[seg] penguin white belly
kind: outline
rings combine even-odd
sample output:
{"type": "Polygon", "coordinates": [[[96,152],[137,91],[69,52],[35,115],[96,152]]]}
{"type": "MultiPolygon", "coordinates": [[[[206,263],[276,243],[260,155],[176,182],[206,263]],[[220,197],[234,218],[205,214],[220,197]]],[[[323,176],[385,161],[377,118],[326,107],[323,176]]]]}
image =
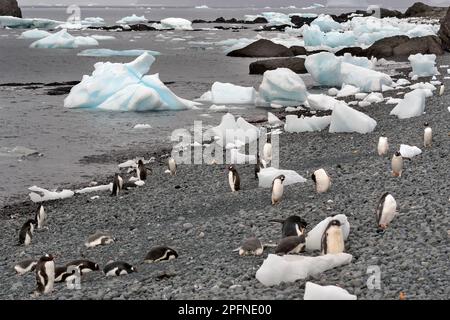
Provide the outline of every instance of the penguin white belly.
{"type": "Polygon", "coordinates": [[[388,153],[389,147],[387,139],[388,138],[382,137],[379,138],[378,146],[377,150],[380,157],[381,156],[386,155],[388,153]]]}
{"type": "Polygon", "coordinates": [[[344,241],[342,232],[341,228],[331,227],[327,232],[327,253],[329,254],[333,254],[340,253],[344,252],[344,241]]]}
{"type": "Polygon", "coordinates": [[[127,270],[121,270],[119,274],[122,275],[127,275],[128,274],[127,270]]]}
{"type": "Polygon", "coordinates": [[[392,195],[389,194],[385,199],[379,224],[380,225],[386,226],[390,224],[396,214],[397,206],[397,204],[395,200],[392,195]]]}
{"type": "Polygon", "coordinates": [[[138,166],[136,169],[137,180],[141,180],[141,172],[138,166]]]}
{"type": "Polygon", "coordinates": [[[31,242],[32,238],[28,232],[27,232],[25,236],[25,239],[24,244],[27,246],[31,244],[31,242]]]}
{"type": "Polygon", "coordinates": [[[322,193],[326,192],[330,188],[331,182],[330,178],[328,176],[325,172],[324,170],[320,170],[315,174],[316,178],[316,190],[318,193],[322,193]]]}
{"type": "Polygon", "coordinates": [[[118,269],[118,267],[116,267],[110,270],[106,273],[106,276],[116,276],[116,272],[118,269]]]}
{"type": "Polygon", "coordinates": [[[432,129],[430,128],[426,128],[424,132],[424,146],[426,147],[430,147],[432,143],[432,129]]]}
{"type": "Polygon", "coordinates": [[[269,162],[270,161],[272,160],[272,145],[270,143],[266,143],[263,148],[263,155],[265,160],[269,162]]]}
{"type": "Polygon", "coordinates": [[[235,191],[234,176],[232,171],[231,170],[228,174],[228,179],[230,187],[233,193],[235,191]]]}
{"type": "Polygon", "coordinates": [[[283,185],[279,179],[278,179],[274,181],[274,183],[272,193],[272,202],[278,202],[281,198],[283,194],[283,189],[284,189],[283,185]]]}
{"type": "Polygon", "coordinates": [[[44,289],[44,293],[48,293],[52,291],[53,289],[55,277],[55,266],[54,261],[49,261],[44,264],[44,267],[47,275],[47,279],[48,279],[44,289]]]}
{"type": "Polygon", "coordinates": [[[172,175],[175,174],[176,170],[176,165],[174,160],[172,159],[170,159],[169,162],[169,169],[172,175]]]}
{"type": "Polygon", "coordinates": [[[392,160],[392,170],[395,176],[396,175],[401,176],[403,168],[403,160],[401,156],[394,156],[392,160]]]}

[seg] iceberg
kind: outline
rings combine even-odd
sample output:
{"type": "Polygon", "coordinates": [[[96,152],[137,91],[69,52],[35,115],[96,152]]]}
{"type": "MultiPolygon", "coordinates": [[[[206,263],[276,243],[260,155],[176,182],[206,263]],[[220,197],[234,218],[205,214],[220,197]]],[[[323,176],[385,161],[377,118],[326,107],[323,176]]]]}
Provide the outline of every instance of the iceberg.
{"type": "Polygon", "coordinates": [[[66,29],[60,31],[50,35],[34,42],[30,46],[30,48],[61,49],[69,49],[76,48],[79,46],[95,46],[99,44],[98,41],[93,38],[89,37],[85,37],[79,36],[75,37],[69,34],[66,29]]]}
{"type": "Polygon", "coordinates": [[[398,103],[396,107],[391,110],[390,115],[396,115],[400,119],[404,119],[419,116],[421,116],[425,110],[426,90],[422,89],[416,89],[404,95],[404,99],[398,103]]]}
{"type": "Polygon", "coordinates": [[[328,225],[332,220],[339,220],[342,228],[344,239],[345,240],[347,239],[350,232],[350,225],[347,218],[344,214],[339,214],[332,217],[328,217],[323,220],[315,226],[312,230],[308,232],[306,239],[306,250],[309,251],[321,250],[321,242],[322,236],[328,225]]]}
{"type": "Polygon", "coordinates": [[[275,12],[263,12],[261,15],[268,21],[268,25],[286,25],[293,26],[293,24],[290,19],[289,15],[283,13],[275,12]]]}
{"type": "Polygon", "coordinates": [[[296,104],[305,102],[307,98],[307,94],[306,87],[301,77],[290,69],[284,68],[276,68],[278,69],[266,71],[263,75],[263,79],[259,89],[259,96],[267,102],[274,102],[282,104],[286,103],[291,104],[296,104]]]}
{"type": "Polygon", "coordinates": [[[239,86],[229,83],[214,82],[211,88],[210,95],[204,95],[199,99],[202,101],[206,101],[205,99],[210,98],[209,102],[216,104],[254,104],[256,97],[256,90],[252,87],[247,87],[239,86]]]}
{"type": "Polygon", "coordinates": [[[356,295],[352,295],[346,290],[337,286],[332,285],[326,286],[321,286],[308,281],[305,286],[304,300],[357,300],[356,295]]]}
{"type": "Polygon", "coordinates": [[[256,163],[256,156],[254,155],[248,155],[240,153],[237,148],[230,148],[230,164],[241,164],[256,163]]]}
{"type": "Polygon", "coordinates": [[[337,97],[346,97],[358,94],[360,91],[360,89],[359,88],[352,85],[343,84],[341,90],[337,93],[337,97]]]}
{"type": "Polygon", "coordinates": [[[280,256],[270,253],[256,273],[256,279],[264,285],[269,286],[277,285],[283,282],[293,282],[300,279],[305,279],[310,276],[314,276],[331,269],[350,263],[352,259],[352,255],[345,253],[341,253],[337,254],[329,254],[315,257],[311,257],[296,255],[288,255],[280,256]]]}
{"type": "Polygon", "coordinates": [[[168,88],[164,84],[159,78],[159,74],[149,75],[145,75],[149,70],[155,59],[155,58],[147,53],[144,53],[133,61],[129,63],[123,63],[99,62],[94,65],[95,69],[91,76],[83,76],[82,81],[71,89],[69,94],[64,101],[64,106],[68,108],[84,108],[123,111],[173,110],[177,110],[188,109],[194,107],[196,103],[178,97],[168,88]]]}
{"type": "Polygon", "coordinates": [[[54,20],[37,18],[28,19],[26,18],[20,18],[9,16],[0,16],[0,27],[5,28],[5,27],[12,28],[21,28],[23,29],[32,28],[53,29],[64,22],[54,20]]]}
{"type": "Polygon", "coordinates": [[[377,124],[375,120],[371,118],[367,115],[350,107],[343,102],[341,102],[334,107],[331,117],[331,122],[329,130],[330,133],[343,132],[357,132],[362,134],[372,132],[375,128],[377,124]]]}
{"type": "Polygon", "coordinates": [[[381,91],[383,85],[390,86],[393,82],[390,76],[386,74],[376,71],[358,66],[349,63],[341,62],[341,78],[343,83],[350,84],[360,88],[363,92],[381,91]]]}
{"type": "Polygon", "coordinates": [[[217,137],[216,142],[218,145],[223,147],[229,144],[238,145],[243,145],[257,140],[260,134],[258,128],[252,125],[246,121],[240,116],[236,121],[234,116],[230,112],[222,116],[221,122],[218,126],[208,129],[205,134],[213,137],[217,137]]]}
{"type": "Polygon", "coordinates": [[[295,115],[287,115],[286,118],[285,131],[288,132],[296,132],[294,133],[307,132],[320,131],[326,128],[331,122],[331,116],[315,117],[317,116],[307,117],[300,117],[300,118],[295,115]]]}
{"type": "Polygon", "coordinates": [[[210,112],[211,111],[218,112],[228,112],[228,107],[227,107],[224,105],[216,105],[214,104],[209,107],[210,112]]]}
{"type": "Polygon", "coordinates": [[[74,191],[78,194],[83,194],[87,193],[103,191],[112,191],[113,183],[109,183],[111,184],[96,186],[92,187],[88,187],[74,191]]]}
{"type": "Polygon", "coordinates": [[[400,145],[400,149],[399,151],[402,156],[402,157],[409,158],[413,158],[413,157],[421,154],[422,152],[422,150],[416,146],[411,146],[403,144],[400,145]]]}
{"type": "Polygon", "coordinates": [[[153,127],[149,124],[137,124],[132,128],[135,129],[150,129],[153,127]]]}
{"type": "Polygon", "coordinates": [[[21,39],[41,39],[47,37],[51,35],[51,33],[47,31],[37,29],[33,29],[31,30],[25,31],[18,37],[21,39]]]}
{"type": "Polygon", "coordinates": [[[412,68],[412,72],[410,73],[410,77],[414,76],[423,77],[427,77],[436,75],[440,74],[436,66],[436,54],[428,54],[424,55],[419,53],[420,54],[410,55],[408,59],[411,63],[412,68]]]}
{"type": "Polygon", "coordinates": [[[98,35],[91,35],[91,37],[97,40],[114,40],[117,39],[113,36],[99,35],[98,35]]]}
{"type": "Polygon", "coordinates": [[[342,28],[341,24],[335,21],[331,16],[324,14],[320,14],[315,20],[311,22],[311,25],[315,25],[319,27],[322,32],[329,32],[333,30],[341,30],[342,28]]]}
{"type": "Polygon", "coordinates": [[[274,126],[279,126],[283,124],[283,122],[276,116],[273,113],[269,112],[268,113],[268,121],[269,125],[274,126]]]}
{"type": "Polygon", "coordinates": [[[133,16],[127,16],[115,22],[118,24],[129,24],[146,23],[148,20],[144,17],[146,16],[138,16],[135,14],[131,15],[133,16]]]}
{"type": "Polygon", "coordinates": [[[258,174],[259,184],[258,186],[261,188],[272,188],[272,183],[275,178],[280,175],[285,175],[285,180],[283,184],[285,186],[297,183],[303,183],[308,181],[296,172],[292,170],[283,170],[272,167],[268,167],[260,170],[258,174]]]}
{"type": "Polygon", "coordinates": [[[350,53],[346,53],[341,57],[341,61],[365,68],[370,69],[374,69],[377,60],[378,59],[374,58],[371,60],[365,57],[355,57],[350,54],[350,53]]]}
{"type": "Polygon", "coordinates": [[[101,49],[87,49],[82,51],[77,54],[79,56],[102,57],[123,56],[134,56],[136,57],[141,55],[144,53],[154,56],[160,55],[160,52],[148,50],[142,50],[138,49],[132,50],[121,50],[101,49]]]}
{"type": "Polygon", "coordinates": [[[32,191],[29,195],[31,201],[36,202],[34,203],[41,202],[55,200],[69,198],[73,196],[74,192],[70,190],[65,189],[59,192],[55,191],[51,191],[35,186],[31,186],[33,187],[27,188],[31,191],[32,191]]]}
{"type": "Polygon", "coordinates": [[[333,110],[334,106],[340,101],[334,98],[324,94],[309,94],[307,97],[307,101],[311,110],[333,110]]]}
{"type": "Polygon", "coordinates": [[[184,30],[193,30],[191,21],[181,18],[168,18],[161,20],[160,23],[155,23],[151,25],[155,28],[161,30],[165,29],[184,30]]]}
{"type": "Polygon", "coordinates": [[[206,5],[202,5],[198,6],[195,6],[195,9],[208,9],[210,8],[206,5]]]}
{"type": "Polygon", "coordinates": [[[368,104],[384,102],[384,98],[382,94],[382,93],[377,92],[373,92],[365,97],[363,101],[366,102],[370,103],[368,104]]]}

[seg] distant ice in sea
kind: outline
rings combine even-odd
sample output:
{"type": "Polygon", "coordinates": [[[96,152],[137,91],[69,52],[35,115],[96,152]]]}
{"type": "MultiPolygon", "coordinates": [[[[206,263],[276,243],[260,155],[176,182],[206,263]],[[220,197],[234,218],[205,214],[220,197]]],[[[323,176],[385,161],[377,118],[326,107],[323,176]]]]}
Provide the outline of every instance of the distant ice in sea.
{"type": "Polygon", "coordinates": [[[161,55],[160,54],[160,52],[148,50],[142,50],[138,49],[130,50],[122,50],[100,49],[86,49],[77,54],[79,56],[101,57],[122,56],[134,56],[136,57],[142,55],[143,53],[147,53],[153,56],[161,55]]]}

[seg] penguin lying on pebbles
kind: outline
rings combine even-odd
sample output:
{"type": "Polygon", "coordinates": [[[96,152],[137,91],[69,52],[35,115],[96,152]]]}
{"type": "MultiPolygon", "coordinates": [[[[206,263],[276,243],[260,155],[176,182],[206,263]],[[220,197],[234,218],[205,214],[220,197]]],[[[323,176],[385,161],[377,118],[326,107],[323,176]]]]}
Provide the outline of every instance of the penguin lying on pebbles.
{"type": "Polygon", "coordinates": [[[30,260],[25,260],[18,263],[14,266],[14,270],[18,273],[16,274],[22,275],[28,272],[33,271],[34,271],[37,264],[37,261],[29,259],[30,260]]]}
{"type": "MultiPolygon", "coordinates": [[[[66,282],[71,282],[75,278],[77,277],[76,272],[77,274],[76,270],[78,267],[73,266],[70,269],[66,266],[55,267],[55,283],[66,282]]],[[[79,273],[80,273],[81,276],[81,270],[79,273]]]]}
{"type": "Polygon", "coordinates": [[[344,244],[344,237],[340,221],[336,219],[331,221],[326,228],[322,236],[321,243],[321,252],[323,255],[328,254],[335,254],[344,252],[345,247],[344,244]]]}
{"type": "Polygon", "coordinates": [[[55,278],[55,265],[53,256],[49,254],[46,254],[40,258],[36,266],[36,276],[37,288],[34,295],[38,295],[44,293],[50,293],[53,289],[55,278]]]}
{"type": "Polygon", "coordinates": [[[137,272],[137,269],[133,266],[125,262],[121,261],[117,261],[115,262],[111,261],[106,264],[103,270],[104,274],[107,276],[115,276],[126,275],[135,272],[137,272]]]}
{"type": "Polygon", "coordinates": [[[89,272],[98,271],[100,270],[100,268],[98,264],[89,260],[83,259],[78,260],[72,261],[66,264],[65,267],[67,268],[71,266],[74,266],[79,268],[81,275],[85,274],[89,272]]]}
{"type": "Polygon", "coordinates": [[[298,236],[303,235],[305,231],[307,226],[307,222],[303,219],[301,217],[297,216],[293,215],[295,216],[291,216],[284,220],[282,219],[272,219],[268,221],[273,222],[277,222],[282,224],[282,236],[283,238],[291,236],[298,236]]]}
{"type": "Polygon", "coordinates": [[[388,138],[386,137],[380,137],[378,142],[377,151],[379,156],[384,156],[388,153],[389,149],[388,138]]]}
{"type": "Polygon", "coordinates": [[[168,161],[168,166],[170,173],[172,176],[176,175],[177,169],[177,165],[175,159],[172,157],[170,157],[168,161]]]}
{"type": "Polygon", "coordinates": [[[92,248],[99,245],[103,245],[113,243],[115,240],[110,234],[102,232],[97,231],[94,235],[89,236],[84,245],[88,248],[92,248]]]}
{"type": "Polygon", "coordinates": [[[28,219],[23,225],[19,233],[19,244],[23,244],[26,246],[30,245],[31,243],[34,230],[35,223],[37,223],[32,219],[28,219]]]}
{"type": "Polygon", "coordinates": [[[121,176],[117,173],[116,172],[114,178],[113,182],[113,186],[111,196],[118,196],[120,191],[123,187],[123,180],[121,176]]]}
{"type": "Polygon", "coordinates": [[[300,236],[291,236],[281,239],[275,250],[275,254],[282,255],[293,254],[297,254],[303,251],[304,251],[305,246],[306,244],[305,237],[303,234],[300,236]]]}
{"type": "Polygon", "coordinates": [[[263,244],[258,238],[254,237],[252,237],[244,240],[240,247],[232,251],[234,251],[234,252],[238,251],[240,256],[257,256],[261,255],[266,247],[274,247],[277,245],[269,244],[263,244]]]}
{"type": "Polygon", "coordinates": [[[393,156],[391,162],[392,171],[392,175],[395,177],[401,177],[403,169],[403,158],[400,152],[398,150],[393,156]]]}
{"type": "Polygon", "coordinates": [[[136,174],[138,179],[143,181],[147,179],[147,170],[142,160],[140,159],[139,158],[137,165],[136,174]]]}
{"type": "Polygon", "coordinates": [[[178,256],[177,252],[173,249],[166,246],[159,246],[152,248],[147,254],[144,260],[144,262],[149,263],[153,263],[165,260],[169,260],[176,259],[178,256]]]}
{"type": "Polygon", "coordinates": [[[228,181],[232,192],[239,191],[240,189],[240,178],[238,173],[234,165],[230,165],[228,168],[228,181]]]}
{"type": "Polygon", "coordinates": [[[395,216],[397,212],[397,205],[396,201],[392,195],[388,191],[382,195],[382,196],[378,204],[376,211],[376,215],[378,227],[378,231],[382,231],[386,229],[395,216]]]}
{"type": "Polygon", "coordinates": [[[37,229],[41,229],[43,228],[46,217],[46,214],[44,206],[41,203],[35,213],[35,220],[37,225],[37,229]]]}
{"type": "Polygon", "coordinates": [[[424,147],[431,147],[432,143],[432,130],[427,121],[426,123],[425,121],[424,126],[425,126],[424,133],[424,147]]]}
{"type": "Polygon", "coordinates": [[[328,191],[331,185],[331,179],[328,175],[325,170],[321,168],[317,170],[313,173],[311,177],[313,181],[315,184],[316,192],[319,193],[323,193],[328,191]]]}
{"type": "Polygon", "coordinates": [[[274,179],[272,183],[272,198],[271,196],[272,205],[278,204],[281,201],[283,193],[284,188],[283,185],[285,178],[285,176],[284,175],[280,175],[275,178],[274,179]]]}

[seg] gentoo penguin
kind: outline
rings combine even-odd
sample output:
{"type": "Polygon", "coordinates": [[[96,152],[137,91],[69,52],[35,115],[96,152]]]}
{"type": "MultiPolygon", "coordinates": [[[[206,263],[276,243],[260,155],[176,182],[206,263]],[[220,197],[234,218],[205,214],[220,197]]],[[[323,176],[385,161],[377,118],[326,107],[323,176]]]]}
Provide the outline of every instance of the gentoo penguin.
{"type": "Polygon", "coordinates": [[[41,204],[40,204],[36,211],[35,216],[35,220],[37,225],[37,229],[42,229],[46,218],[46,214],[44,206],[41,204]]]}
{"type": "Polygon", "coordinates": [[[397,212],[397,205],[396,201],[392,195],[388,191],[382,195],[382,196],[378,204],[376,211],[376,215],[378,227],[380,231],[386,229],[395,216],[397,212]]]}
{"type": "Polygon", "coordinates": [[[283,184],[285,177],[284,175],[280,175],[275,178],[272,183],[272,195],[271,199],[272,201],[272,205],[274,205],[280,202],[283,194],[283,188],[284,190],[283,184]]]}
{"type": "Polygon", "coordinates": [[[445,86],[442,84],[440,87],[440,92],[439,93],[441,97],[443,95],[445,90],[445,86]]]}
{"type": "Polygon", "coordinates": [[[315,184],[316,192],[319,193],[323,193],[328,191],[331,185],[331,179],[328,175],[325,170],[321,168],[317,170],[313,173],[311,177],[313,181],[315,184]]]}
{"type": "Polygon", "coordinates": [[[74,278],[72,277],[76,277],[76,272],[75,267],[70,270],[65,266],[61,266],[59,267],[55,267],[55,283],[70,281],[74,278]]]}
{"type": "Polygon", "coordinates": [[[392,175],[396,177],[401,177],[401,176],[403,169],[403,158],[400,152],[398,151],[393,155],[391,163],[392,169],[392,175]]]}
{"type": "Polygon", "coordinates": [[[109,244],[114,242],[114,239],[110,234],[102,232],[97,231],[94,235],[89,236],[84,245],[88,248],[92,248],[96,246],[101,245],[109,244]]]}
{"type": "Polygon", "coordinates": [[[168,166],[170,173],[172,176],[176,175],[177,169],[177,165],[175,160],[172,156],[171,158],[169,158],[168,162],[168,166]]]}
{"type": "Polygon", "coordinates": [[[29,259],[30,260],[25,260],[18,263],[14,266],[14,270],[18,273],[16,274],[22,275],[28,272],[33,271],[34,271],[37,264],[37,261],[29,259]]]}
{"type": "Polygon", "coordinates": [[[291,236],[281,239],[281,240],[275,250],[275,253],[279,255],[294,254],[300,253],[304,250],[306,242],[305,241],[305,237],[303,234],[299,236],[291,236]]]}
{"type": "Polygon", "coordinates": [[[380,137],[378,143],[377,149],[379,157],[380,156],[385,156],[388,152],[389,148],[388,139],[387,137],[380,137]]]}
{"type": "Polygon", "coordinates": [[[147,254],[144,260],[144,262],[149,263],[153,263],[165,260],[171,260],[177,258],[178,256],[177,252],[173,249],[169,247],[165,246],[158,246],[153,248],[147,253],[147,254]]]}
{"type": "Polygon", "coordinates": [[[118,261],[114,262],[110,262],[106,264],[103,270],[104,274],[107,276],[115,276],[126,275],[135,272],[137,272],[137,269],[133,266],[125,262],[121,261],[118,261]]]}
{"type": "Polygon", "coordinates": [[[335,254],[344,252],[344,239],[340,221],[335,219],[331,221],[326,228],[322,236],[321,243],[321,251],[323,255],[328,254],[335,254]]]}
{"type": "Polygon", "coordinates": [[[138,179],[143,181],[146,180],[147,176],[147,170],[142,160],[140,159],[139,158],[136,171],[138,179]]]}
{"type": "Polygon", "coordinates": [[[425,121],[424,126],[425,126],[424,133],[424,147],[431,147],[432,143],[432,130],[427,121],[426,123],[425,121]]]}
{"type": "Polygon", "coordinates": [[[118,196],[121,189],[122,189],[123,185],[123,180],[121,176],[117,173],[116,172],[114,178],[113,182],[113,186],[111,196],[118,196]]]}
{"type": "Polygon", "coordinates": [[[280,219],[273,219],[269,221],[271,222],[275,222],[282,223],[282,236],[283,238],[291,236],[298,236],[303,235],[305,231],[307,226],[307,222],[303,219],[301,217],[297,216],[293,215],[295,216],[291,216],[284,220],[280,219]]]}
{"type": "Polygon", "coordinates": [[[49,254],[46,254],[40,258],[36,266],[36,276],[37,288],[35,293],[38,294],[44,293],[48,293],[52,291],[55,279],[55,265],[53,256],[49,254]]]}
{"type": "Polygon", "coordinates": [[[31,244],[32,236],[33,236],[34,228],[36,222],[32,219],[28,219],[23,225],[19,233],[19,244],[23,244],[27,246],[31,244]]]}
{"type": "Polygon", "coordinates": [[[244,241],[239,248],[234,251],[239,251],[239,255],[242,256],[246,256],[251,255],[258,256],[262,254],[264,249],[263,245],[259,239],[255,237],[253,237],[245,240],[244,241]]]}
{"type": "Polygon", "coordinates": [[[269,133],[267,136],[267,142],[264,144],[263,149],[263,156],[264,160],[268,163],[270,163],[272,159],[272,151],[271,136],[269,133]]]}
{"type": "Polygon", "coordinates": [[[228,168],[228,181],[232,192],[239,191],[240,189],[240,178],[238,173],[234,165],[230,165],[228,168]]]}
{"type": "Polygon", "coordinates": [[[81,275],[85,274],[89,272],[95,271],[99,271],[100,269],[98,264],[89,260],[83,259],[78,260],[72,261],[66,264],[65,267],[67,268],[71,266],[74,266],[79,268],[80,272],[81,275]]]}

